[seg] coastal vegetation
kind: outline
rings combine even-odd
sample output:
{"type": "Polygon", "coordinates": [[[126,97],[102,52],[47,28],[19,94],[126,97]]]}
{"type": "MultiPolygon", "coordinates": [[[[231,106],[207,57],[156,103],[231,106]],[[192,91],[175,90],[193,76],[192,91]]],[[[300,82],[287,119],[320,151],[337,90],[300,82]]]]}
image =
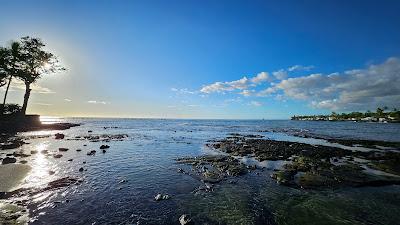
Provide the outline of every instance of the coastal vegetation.
{"type": "Polygon", "coordinates": [[[7,85],[6,87],[2,105],[0,111],[1,115],[5,114],[5,109],[14,106],[6,106],[6,101],[8,92],[13,79],[14,78],[18,79],[24,83],[25,87],[25,92],[22,106],[18,112],[18,113],[25,116],[31,92],[31,85],[39,80],[44,74],[53,74],[57,72],[65,70],[65,68],[60,65],[58,59],[54,54],[49,52],[44,49],[45,45],[40,39],[27,36],[17,41],[12,41],[10,45],[5,47],[0,47],[0,87],[7,85]]]}
{"type": "Polygon", "coordinates": [[[329,115],[315,115],[297,116],[295,115],[291,117],[291,120],[300,120],[323,121],[354,121],[361,122],[359,121],[370,122],[400,122],[400,111],[396,108],[388,112],[388,107],[384,107],[382,108],[377,108],[375,112],[367,111],[365,113],[361,112],[340,113],[333,112],[329,115]]]}

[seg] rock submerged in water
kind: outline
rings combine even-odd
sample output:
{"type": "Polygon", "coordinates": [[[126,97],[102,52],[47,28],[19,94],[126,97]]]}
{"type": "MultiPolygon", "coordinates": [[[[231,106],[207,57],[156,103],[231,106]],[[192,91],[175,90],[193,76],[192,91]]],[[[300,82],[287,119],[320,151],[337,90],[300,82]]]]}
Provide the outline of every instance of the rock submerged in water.
{"type": "Polygon", "coordinates": [[[16,162],[16,158],[7,157],[3,159],[2,164],[6,164],[15,163],[16,162]]]}
{"type": "Polygon", "coordinates": [[[61,133],[56,133],[55,135],[55,139],[64,139],[65,137],[65,135],[61,133]]]}
{"type": "Polygon", "coordinates": [[[69,150],[68,148],[59,148],[59,151],[65,152],[69,150]]]}
{"type": "Polygon", "coordinates": [[[171,197],[167,194],[165,194],[165,195],[160,193],[158,194],[153,198],[157,201],[164,200],[170,199],[169,198],[171,197]]]}
{"type": "Polygon", "coordinates": [[[60,158],[64,155],[61,154],[57,154],[52,157],[56,158],[60,158]]]}
{"type": "Polygon", "coordinates": [[[111,147],[108,145],[101,145],[100,148],[100,149],[104,150],[105,149],[107,149],[111,147]]]}
{"type": "Polygon", "coordinates": [[[189,216],[185,214],[184,214],[180,216],[179,221],[181,225],[185,225],[194,224],[191,220],[189,216]]]}
{"type": "Polygon", "coordinates": [[[92,150],[86,154],[89,156],[94,155],[95,155],[96,151],[97,150],[92,150]]]}

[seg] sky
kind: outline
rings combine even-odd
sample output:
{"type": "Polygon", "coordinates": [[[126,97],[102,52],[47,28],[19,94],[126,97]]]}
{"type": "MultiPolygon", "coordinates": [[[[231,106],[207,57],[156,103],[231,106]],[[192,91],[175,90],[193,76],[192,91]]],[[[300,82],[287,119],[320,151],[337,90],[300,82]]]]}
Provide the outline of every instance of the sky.
{"type": "MultiPolygon", "coordinates": [[[[334,1],[305,0],[301,1],[256,1],[223,0],[117,1],[41,1],[0,0],[0,46],[7,46],[11,41],[27,35],[41,38],[46,44],[46,49],[56,55],[68,71],[46,75],[34,85],[28,108],[28,113],[57,116],[94,117],[234,119],[287,119],[294,115],[327,114],[333,111],[342,112],[374,110],[378,107],[400,108],[400,1],[393,0],[375,1],[364,0],[334,1]]],[[[22,104],[24,91],[20,81],[14,80],[7,102],[22,104]]],[[[5,90],[0,90],[1,97],[5,90]]]]}

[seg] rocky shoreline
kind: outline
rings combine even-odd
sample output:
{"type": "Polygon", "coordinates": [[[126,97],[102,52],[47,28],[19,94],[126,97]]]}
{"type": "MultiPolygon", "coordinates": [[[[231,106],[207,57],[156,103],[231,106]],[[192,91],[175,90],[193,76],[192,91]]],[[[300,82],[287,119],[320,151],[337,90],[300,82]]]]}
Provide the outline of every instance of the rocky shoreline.
{"type": "Polygon", "coordinates": [[[224,139],[211,141],[205,145],[233,156],[248,157],[253,157],[260,161],[270,160],[271,161],[284,160],[289,162],[281,169],[273,172],[271,176],[279,184],[297,188],[312,189],[373,186],[383,186],[387,185],[400,184],[400,160],[399,143],[393,142],[382,142],[359,140],[343,140],[338,142],[347,146],[359,146],[361,143],[368,147],[377,147],[368,151],[361,151],[351,150],[335,147],[284,141],[279,141],[264,139],[258,136],[234,134],[224,139]],[[383,151],[375,145],[389,147],[394,151],[383,151]],[[377,170],[378,173],[370,172],[377,170]]]}

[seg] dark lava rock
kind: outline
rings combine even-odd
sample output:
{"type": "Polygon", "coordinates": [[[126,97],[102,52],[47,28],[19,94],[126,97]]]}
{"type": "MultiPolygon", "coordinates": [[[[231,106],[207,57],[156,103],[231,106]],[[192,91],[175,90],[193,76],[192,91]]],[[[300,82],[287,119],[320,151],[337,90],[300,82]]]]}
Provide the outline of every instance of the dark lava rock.
{"type": "Polygon", "coordinates": [[[55,139],[64,139],[65,137],[65,135],[61,133],[56,133],[55,135],[55,139]]]}
{"type": "Polygon", "coordinates": [[[7,157],[3,159],[2,164],[6,164],[15,163],[16,162],[16,158],[7,157]]]}
{"type": "Polygon", "coordinates": [[[69,150],[68,148],[59,148],[59,151],[65,152],[69,150]]]}
{"type": "Polygon", "coordinates": [[[79,172],[83,172],[84,171],[83,167],[80,167],[79,170],[79,172]]]}
{"type": "Polygon", "coordinates": [[[87,153],[88,156],[95,155],[96,151],[97,150],[92,150],[87,153]]]}
{"type": "Polygon", "coordinates": [[[56,158],[60,158],[64,155],[61,154],[57,154],[52,157],[56,158]]]}
{"type": "Polygon", "coordinates": [[[75,150],[78,152],[83,151],[80,149],[75,150]]]}
{"type": "MultiPolygon", "coordinates": [[[[237,176],[246,174],[247,170],[244,164],[241,163],[236,159],[230,156],[214,155],[210,155],[208,156],[195,157],[191,158],[190,157],[186,158],[180,158],[176,159],[177,163],[192,165],[192,169],[195,173],[191,175],[200,180],[204,182],[213,183],[217,183],[221,181],[226,177],[231,176],[237,176]]],[[[182,172],[184,170],[178,170],[178,172],[182,172]]]]}
{"type": "Polygon", "coordinates": [[[111,147],[107,145],[106,145],[102,145],[101,144],[100,149],[107,149],[111,147]]]}

